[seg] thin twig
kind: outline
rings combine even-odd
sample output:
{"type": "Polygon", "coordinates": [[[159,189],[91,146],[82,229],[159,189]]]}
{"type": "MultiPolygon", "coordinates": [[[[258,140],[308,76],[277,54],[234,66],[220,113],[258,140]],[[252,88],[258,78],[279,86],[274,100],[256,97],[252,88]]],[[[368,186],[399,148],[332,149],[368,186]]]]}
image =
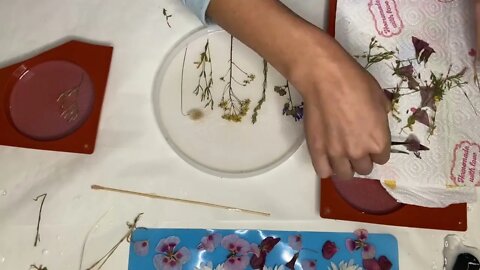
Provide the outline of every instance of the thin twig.
{"type": "Polygon", "coordinates": [[[113,247],[102,257],[90,267],[85,270],[94,270],[92,269],[100,270],[103,266],[113,254],[116,250],[122,243],[123,241],[127,240],[128,243],[130,241],[131,235],[136,228],[136,224],[137,224],[140,218],[143,213],[141,213],[137,215],[132,223],[127,222],[128,230],[127,232],[113,247]]]}
{"type": "Polygon", "coordinates": [[[38,201],[41,197],[43,197],[41,203],[38,216],[38,219],[36,231],[36,235],[34,243],[34,247],[36,247],[38,242],[40,242],[40,225],[42,213],[43,205],[45,200],[47,196],[46,192],[45,194],[40,195],[35,198],[34,201],[38,201]]]}
{"type": "Polygon", "coordinates": [[[164,196],[154,194],[144,193],[132,191],[124,190],[96,185],[92,185],[90,189],[97,190],[102,190],[115,192],[133,195],[145,197],[155,199],[159,199],[172,201],[185,203],[199,205],[209,207],[219,208],[229,210],[238,211],[246,213],[259,215],[264,216],[270,216],[270,213],[263,212],[234,207],[215,204],[206,202],[190,200],[164,196]]]}
{"type": "Polygon", "coordinates": [[[184,74],[185,64],[188,47],[188,45],[185,49],[183,60],[181,75],[181,87],[180,91],[181,97],[181,112],[183,116],[186,116],[189,115],[184,112],[183,103],[183,98],[184,80],[184,74]]]}
{"type": "Polygon", "coordinates": [[[30,264],[30,269],[37,270],[48,270],[48,268],[42,265],[36,266],[38,265],[33,264],[31,266],[30,264]]]}

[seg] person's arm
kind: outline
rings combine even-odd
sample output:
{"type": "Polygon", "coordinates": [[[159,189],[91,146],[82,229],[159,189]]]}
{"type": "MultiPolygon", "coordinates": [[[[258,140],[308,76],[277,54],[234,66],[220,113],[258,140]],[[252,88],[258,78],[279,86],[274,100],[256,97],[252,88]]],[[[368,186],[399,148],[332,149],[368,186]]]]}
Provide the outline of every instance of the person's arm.
{"type": "Polygon", "coordinates": [[[323,178],[336,174],[341,178],[350,179],[354,173],[367,174],[371,172],[373,163],[383,164],[388,161],[390,153],[390,135],[387,114],[389,106],[377,82],[354,59],[349,56],[337,42],[322,31],[293,13],[278,0],[211,0],[207,10],[208,17],[261,55],[289,80],[302,94],[305,104],[305,125],[307,141],[313,164],[318,175],[323,178]]]}

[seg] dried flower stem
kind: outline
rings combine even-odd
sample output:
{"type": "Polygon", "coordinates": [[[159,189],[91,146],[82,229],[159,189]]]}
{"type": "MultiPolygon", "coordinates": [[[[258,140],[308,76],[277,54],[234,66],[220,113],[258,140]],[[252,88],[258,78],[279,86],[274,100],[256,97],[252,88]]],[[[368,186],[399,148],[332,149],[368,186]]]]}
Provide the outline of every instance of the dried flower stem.
{"type": "Polygon", "coordinates": [[[33,199],[34,201],[38,201],[41,197],[42,199],[39,211],[37,225],[36,230],[36,234],[34,243],[34,247],[36,247],[38,242],[40,242],[40,225],[42,213],[44,202],[47,196],[46,192],[45,194],[40,195],[33,199]]]}
{"type": "Polygon", "coordinates": [[[155,194],[143,193],[132,191],[118,189],[100,186],[98,185],[92,185],[90,189],[97,190],[102,190],[115,192],[133,195],[145,197],[155,199],[159,199],[172,201],[191,204],[204,206],[209,207],[219,208],[227,210],[231,210],[238,211],[246,213],[259,215],[264,216],[270,216],[270,214],[268,213],[257,211],[245,209],[234,207],[221,205],[205,202],[177,198],[158,195],[155,194]]]}
{"type": "Polygon", "coordinates": [[[253,111],[252,119],[252,123],[255,124],[257,121],[258,113],[261,109],[263,104],[266,100],[267,79],[268,75],[268,64],[266,60],[264,58],[263,60],[263,73],[264,77],[263,86],[262,96],[260,100],[258,102],[256,106],[253,111]]]}
{"type": "Polygon", "coordinates": [[[230,50],[229,67],[224,75],[219,79],[226,82],[226,84],[223,90],[222,97],[220,102],[219,107],[223,109],[223,113],[222,118],[229,121],[237,122],[241,122],[242,118],[246,115],[249,109],[250,99],[241,100],[235,93],[232,86],[232,82],[233,82],[241,86],[245,86],[251,83],[255,78],[255,74],[250,74],[246,72],[236,64],[233,60],[233,43],[234,39],[233,36],[230,36],[230,50]],[[244,74],[247,77],[241,82],[237,80],[233,74],[234,68],[244,74]],[[227,82],[225,79],[226,76],[228,78],[227,82]]]}
{"type": "Polygon", "coordinates": [[[48,268],[42,265],[36,266],[38,265],[33,264],[31,266],[30,264],[30,269],[37,270],[48,270],[48,268]]]}
{"type": "Polygon", "coordinates": [[[166,9],[164,7],[163,10],[163,14],[165,18],[167,24],[170,29],[171,27],[169,20],[172,16],[171,14],[168,14],[166,9]]]}
{"type": "Polygon", "coordinates": [[[85,270],[92,270],[97,269],[95,270],[100,270],[103,266],[113,254],[116,250],[123,242],[123,241],[127,240],[127,242],[130,242],[131,235],[136,228],[136,226],[140,218],[143,213],[141,213],[137,215],[132,223],[127,222],[128,230],[126,234],[109,250],[106,254],[91,266],[85,270]]]}
{"type": "Polygon", "coordinates": [[[211,92],[213,85],[213,72],[211,55],[210,50],[210,44],[208,38],[204,47],[204,51],[200,54],[200,59],[194,63],[197,69],[200,69],[200,73],[198,77],[198,82],[196,87],[193,92],[196,96],[200,95],[202,102],[206,101],[204,108],[209,107],[213,110],[214,103],[213,98],[211,92]]]}

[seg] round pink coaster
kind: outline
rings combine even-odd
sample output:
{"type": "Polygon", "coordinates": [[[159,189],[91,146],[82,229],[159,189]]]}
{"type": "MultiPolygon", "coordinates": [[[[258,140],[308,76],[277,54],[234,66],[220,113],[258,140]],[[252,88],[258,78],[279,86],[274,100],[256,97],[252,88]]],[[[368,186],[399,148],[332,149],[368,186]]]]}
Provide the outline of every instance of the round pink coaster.
{"type": "Polygon", "coordinates": [[[10,117],[15,127],[23,134],[33,139],[44,141],[55,140],[63,138],[75,132],[88,118],[92,110],[95,96],[92,81],[86,72],[80,67],[72,63],[65,61],[49,61],[37,65],[31,68],[21,66],[16,72],[16,81],[11,90],[9,102],[10,117]]]}

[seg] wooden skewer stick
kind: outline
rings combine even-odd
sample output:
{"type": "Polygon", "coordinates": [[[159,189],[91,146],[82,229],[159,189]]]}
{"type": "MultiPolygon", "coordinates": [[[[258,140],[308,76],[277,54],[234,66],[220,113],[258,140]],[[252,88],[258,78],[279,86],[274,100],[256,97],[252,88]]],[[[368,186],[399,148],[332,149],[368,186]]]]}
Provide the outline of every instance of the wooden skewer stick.
{"type": "Polygon", "coordinates": [[[172,201],[191,204],[199,205],[204,206],[236,211],[252,214],[264,216],[270,216],[270,213],[234,207],[215,204],[207,202],[197,201],[185,199],[163,196],[155,194],[149,193],[144,193],[126,190],[124,190],[96,185],[92,185],[90,189],[97,190],[102,190],[121,193],[139,196],[155,199],[159,199],[172,201]]]}

